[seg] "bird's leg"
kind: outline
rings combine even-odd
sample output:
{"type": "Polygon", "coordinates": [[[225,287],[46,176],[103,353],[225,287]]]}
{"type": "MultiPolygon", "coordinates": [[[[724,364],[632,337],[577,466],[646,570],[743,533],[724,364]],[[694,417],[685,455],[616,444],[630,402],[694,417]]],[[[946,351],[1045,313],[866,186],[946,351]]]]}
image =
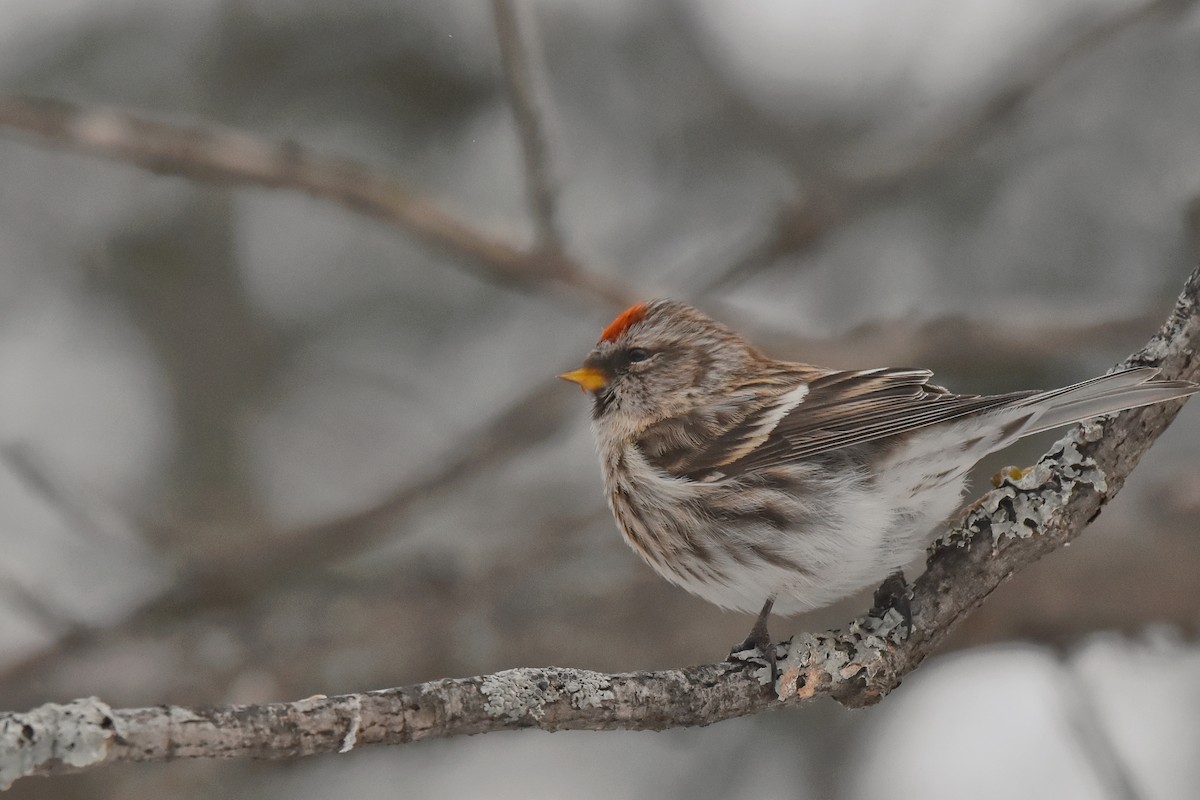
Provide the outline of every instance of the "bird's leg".
{"type": "Polygon", "coordinates": [[[756,648],[770,666],[772,684],[777,678],[776,651],[771,641],[768,629],[768,620],[773,607],[774,597],[770,597],[766,601],[756,620],[750,633],[745,640],[732,648],[730,655],[731,661],[737,653],[756,648]]]}
{"type": "Polygon", "coordinates": [[[873,606],[869,613],[873,616],[882,618],[889,609],[895,609],[901,616],[905,625],[906,637],[912,634],[912,609],[906,580],[902,570],[897,570],[888,576],[876,590],[873,597],[873,606]]]}

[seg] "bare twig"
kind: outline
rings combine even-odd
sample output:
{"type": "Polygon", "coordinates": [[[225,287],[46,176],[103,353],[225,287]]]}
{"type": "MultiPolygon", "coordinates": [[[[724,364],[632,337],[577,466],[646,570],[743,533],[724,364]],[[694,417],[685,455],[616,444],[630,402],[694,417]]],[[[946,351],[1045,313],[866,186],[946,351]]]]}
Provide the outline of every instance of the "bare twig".
{"type": "Polygon", "coordinates": [[[985,141],[1001,123],[1018,112],[1033,95],[1067,67],[1130,28],[1156,15],[1181,12],[1195,4],[1195,0],[1153,0],[1124,10],[1089,26],[1058,48],[1025,60],[1014,77],[972,110],[947,123],[946,132],[898,163],[884,166],[869,175],[825,178],[802,200],[782,210],[766,234],[749,245],[740,257],[707,280],[697,293],[706,295],[743,281],[786,255],[808,248],[836,228],[864,214],[900,190],[985,141]]]}
{"type": "MultiPolygon", "coordinates": [[[[189,757],[292,758],[319,753],[345,752],[367,744],[393,744],[518,728],[607,730],[616,728],[646,730],[702,725],[828,696],[852,707],[877,702],[938,647],[952,629],[1007,577],[1078,536],[1122,486],[1126,477],[1183,405],[1177,402],[1140,409],[1079,426],[1056,444],[1027,477],[988,493],[932,550],[927,570],[912,586],[913,631],[907,638],[899,614],[859,617],[840,632],[801,635],[779,647],[780,677],[769,691],[769,670],[728,662],[667,671],[607,674],[575,669],[526,668],[466,679],[446,679],[403,688],[266,705],[194,710],[171,706],[115,710],[94,698],[0,716],[0,784],[9,785],[21,776],[65,772],[118,761],[158,761],[189,757]]],[[[1146,347],[1126,360],[1125,365],[1154,365],[1171,379],[1200,377],[1200,268],[1191,275],[1170,319],[1146,347]]]]}
{"type": "Polygon", "coordinates": [[[547,91],[544,72],[540,67],[540,52],[534,23],[527,4],[516,0],[493,0],[492,6],[503,71],[522,148],[529,202],[537,228],[539,246],[550,253],[563,254],[566,246],[557,221],[558,188],[545,112],[547,91]]]}
{"type": "Polygon", "coordinates": [[[350,160],[317,157],[292,141],[266,142],[242,133],[154,122],[119,111],[90,109],[58,101],[10,97],[0,99],[0,127],[38,143],[104,157],[160,174],[177,175],[203,181],[293,190],[336,203],[404,230],[426,245],[473,269],[475,274],[500,284],[537,292],[556,285],[610,305],[623,306],[640,299],[640,294],[616,279],[588,269],[556,252],[527,251],[497,236],[480,231],[397,182],[350,160]]]}

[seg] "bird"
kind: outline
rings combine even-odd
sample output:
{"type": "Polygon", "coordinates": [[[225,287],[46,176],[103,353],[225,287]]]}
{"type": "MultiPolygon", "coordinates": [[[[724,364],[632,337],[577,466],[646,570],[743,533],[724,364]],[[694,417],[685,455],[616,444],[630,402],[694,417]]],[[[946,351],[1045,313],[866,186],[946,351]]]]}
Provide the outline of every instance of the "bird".
{"type": "Polygon", "coordinates": [[[787,616],[820,608],[883,581],[885,600],[901,611],[911,632],[911,615],[895,592],[904,585],[902,568],[924,552],[938,527],[961,507],[970,469],[984,456],[1027,436],[1126,409],[1187,397],[1200,388],[1188,381],[1159,379],[1154,367],[1132,367],[1050,391],[1028,390],[992,395],[956,394],[930,382],[932,371],[914,368],[836,369],[771,358],[723,323],[682,302],[662,299],[632,305],[608,324],[580,367],[559,375],[592,395],[592,427],[609,506],[626,543],[661,577],[722,608],[758,615],[749,636],[734,651],[756,649],[775,664],[767,625],[771,613],[787,616]]]}

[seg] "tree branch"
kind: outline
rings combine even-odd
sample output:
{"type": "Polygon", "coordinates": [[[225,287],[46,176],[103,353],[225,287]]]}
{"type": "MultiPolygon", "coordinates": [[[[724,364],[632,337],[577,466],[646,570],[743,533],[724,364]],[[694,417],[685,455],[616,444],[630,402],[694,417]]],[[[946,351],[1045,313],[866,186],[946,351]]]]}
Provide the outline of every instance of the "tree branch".
{"type": "Polygon", "coordinates": [[[492,7],[503,70],[522,147],[530,207],[537,225],[539,246],[546,251],[560,255],[565,254],[565,243],[557,224],[558,189],[543,104],[539,102],[539,95],[545,96],[544,74],[540,67],[539,54],[527,3],[518,8],[514,0],[493,0],[492,7]]]}
{"type": "MultiPolygon", "coordinates": [[[[369,744],[393,744],[519,728],[605,730],[614,728],[648,730],[704,725],[826,696],[853,707],[876,703],[936,649],[954,627],[1009,576],[1079,535],[1118,491],[1133,468],[1182,407],[1181,400],[1128,412],[1077,427],[1055,444],[1028,475],[987,494],[932,548],[927,570],[912,586],[913,630],[906,638],[898,613],[858,617],[842,631],[800,635],[778,646],[780,675],[773,692],[765,686],[769,672],[754,659],[655,672],[608,674],[565,668],[521,668],[473,678],[445,679],[408,687],[334,697],[317,696],[297,702],[201,709],[167,706],[116,711],[94,697],[0,716],[0,785],[7,787],[21,776],[67,772],[116,761],[158,761],[189,757],[244,757],[278,759],[347,751],[369,744]]],[[[1123,364],[1158,366],[1166,379],[1200,378],[1200,272],[1198,268],[1189,278],[1171,316],[1148,345],[1123,364]]]]}
{"type": "Polygon", "coordinates": [[[410,234],[425,245],[473,269],[475,274],[499,284],[539,292],[556,285],[614,306],[624,306],[641,299],[638,292],[614,278],[586,268],[555,251],[526,250],[498,236],[482,232],[399,183],[349,160],[318,157],[292,141],[266,142],[243,133],[174,125],[147,120],[119,111],[86,108],[55,100],[9,97],[0,99],[0,129],[18,132],[36,143],[107,158],[160,174],[176,175],[208,182],[292,190],[322,199],[383,221],[410,234]]]}

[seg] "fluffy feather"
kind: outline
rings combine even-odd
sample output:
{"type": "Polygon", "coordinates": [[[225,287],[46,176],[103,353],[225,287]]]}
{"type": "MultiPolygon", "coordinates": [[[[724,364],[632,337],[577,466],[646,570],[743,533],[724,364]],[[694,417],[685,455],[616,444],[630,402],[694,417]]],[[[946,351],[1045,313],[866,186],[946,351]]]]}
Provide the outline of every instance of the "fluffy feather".
{"type": "Polygon", "coordinates": [[[728,328],[684,304],[656,300],[629,308],[608,326],[583,366],[604,376],[604,385],[594,391],[593,423],[611,509],[627,542],[663,577],[723,607],[753,612],[773,598],[777,612],[790,613],[820,607],[880,581],[921,553],[935,527],[959,507],[968,470],[984,455],[1030,434],[1125,409],[1186,397],[1200,387],[1183,381],[1158,381],[1156,369],[1135,367],[1052,391],[1022,391],[990,396],[958,395],[929,383],[931,372],[920,369],[834,370],[768,358],[728,328]]]}

